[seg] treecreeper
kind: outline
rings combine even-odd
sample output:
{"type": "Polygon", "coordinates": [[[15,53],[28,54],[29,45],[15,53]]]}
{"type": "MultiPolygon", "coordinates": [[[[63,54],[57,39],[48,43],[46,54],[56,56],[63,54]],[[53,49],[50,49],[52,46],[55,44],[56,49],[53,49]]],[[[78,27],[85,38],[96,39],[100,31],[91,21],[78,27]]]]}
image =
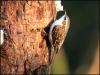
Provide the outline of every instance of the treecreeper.
{"type": "Polygon", "coordinates": [[[14,74],[28,75],[32,75],[51,74],[50,72],[50,68],[55,56],[59,51],[65,39],[69,28],[70,22],[70,20],[66,12],[61,4],[61,1],[43,1],[39,0],[33,1],[29,1],[25,0],[27,1],[0,1],[0,74],[9,74],[16,75],[14,74]]]}

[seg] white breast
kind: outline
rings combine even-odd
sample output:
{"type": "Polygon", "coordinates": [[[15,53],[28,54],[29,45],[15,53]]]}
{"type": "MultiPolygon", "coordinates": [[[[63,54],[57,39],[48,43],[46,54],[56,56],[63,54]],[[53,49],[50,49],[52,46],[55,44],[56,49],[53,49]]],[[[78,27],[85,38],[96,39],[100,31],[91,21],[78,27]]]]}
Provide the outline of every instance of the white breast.
{"type": "Polygon", "coordinates": [[[49,35],[49,40],[52,41],[52,32],[55,26],[62,25],[62,23],[64,20],[66,16],[66,15],[65,13],[62,17],[57,20],[54,21],[50,28],[49,35]]]}
{"type": "Polygon", "coordinates": [[[60,19],[53,21],[55,22],[51,25],[50,29],[49,34],[51,34],[54,27],[58,25],[62,25],[62,21],[63,22],[66,15],[63,15],[60,19]]]}
{"type": "Polygon", "coordinates": [[[2,45],[4,41],[4,30],[2,29],[0,29],[0,45],[2,45]]]}

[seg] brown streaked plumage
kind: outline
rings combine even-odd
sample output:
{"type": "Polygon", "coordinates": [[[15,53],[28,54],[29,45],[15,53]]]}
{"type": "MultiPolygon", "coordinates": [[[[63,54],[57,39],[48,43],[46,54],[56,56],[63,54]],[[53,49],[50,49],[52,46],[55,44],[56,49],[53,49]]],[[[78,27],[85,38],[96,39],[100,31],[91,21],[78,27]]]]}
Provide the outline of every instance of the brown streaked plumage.
{"type": "Polygon", "coordinates": [[[58,52],[60,49],[65,39],[69,28],[70,22],[69,17],[67,16],[65,16],[63,21],[62,22],[61,26],[60,24],[54,26],[53,30],[52,28],[52,33],[50,35],[52,36],[50,37],[51,47],[50,60],[50,64],[51,64],[55,57],[56,53],[58,53],[58,52]]]}

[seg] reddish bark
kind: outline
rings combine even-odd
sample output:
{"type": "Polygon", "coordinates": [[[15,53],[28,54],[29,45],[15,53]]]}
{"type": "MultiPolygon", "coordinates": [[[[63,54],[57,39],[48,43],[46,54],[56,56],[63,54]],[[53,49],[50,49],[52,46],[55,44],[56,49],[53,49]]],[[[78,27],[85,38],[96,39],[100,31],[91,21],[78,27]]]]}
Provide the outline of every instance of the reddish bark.
{"type": "Polygon", "coordinates": [[[33,72],[42,65],[47,65],[48,63],[48,46],[46,42],[47,42],[44,38],[43,34],[42,36],[42,31],[48,26],[51,21],[55,16],[56,11],[54,1],[2,1],[0,5],[0,27],[4,29],[7,34],[5,36],[5,40],[3,45],[1,46],[0,47],[0,64],[1,74],[22,74],[29,73],[31,74],[33,72]]]}

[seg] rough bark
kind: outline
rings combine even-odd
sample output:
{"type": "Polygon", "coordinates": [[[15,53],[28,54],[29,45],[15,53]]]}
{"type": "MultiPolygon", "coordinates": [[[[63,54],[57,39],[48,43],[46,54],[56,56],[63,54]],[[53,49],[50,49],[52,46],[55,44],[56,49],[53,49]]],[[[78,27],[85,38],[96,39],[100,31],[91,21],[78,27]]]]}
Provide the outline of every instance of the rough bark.
{"type": "Polygon", "coordinates": [[[0,4],[0,28],[3,28],[5,32],[4,38],[4,42],[3,45],[0,46],[0,70],[1,70],[0,74],[30,74],[35,73],[36,75],[38,71],[35,71],[43,65],[48,65],[49,53],[48,55],[49,51],[47,42],[49,41],[45,40],[49,37],[45,36],[44,35],[43,30],[48,28],[49,24],[53,19],[55,16],[56,11],[54,1],[1,1],[0,4]]]}

